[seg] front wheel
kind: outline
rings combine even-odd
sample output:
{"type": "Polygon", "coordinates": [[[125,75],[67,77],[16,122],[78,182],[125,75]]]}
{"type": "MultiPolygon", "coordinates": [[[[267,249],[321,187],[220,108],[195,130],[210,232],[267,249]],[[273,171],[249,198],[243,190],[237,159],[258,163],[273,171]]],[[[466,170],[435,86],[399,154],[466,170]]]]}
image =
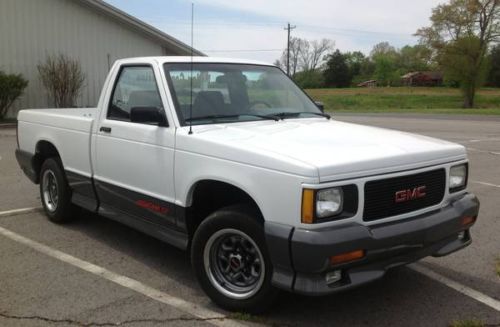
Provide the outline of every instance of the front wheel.
{"type": "Polygon", "coordinates": [[[191,253],[193,267],[200,284],[209,297],[218,305],[229,310],[245,311],[255,313],[264,311],[272,304],[278,292],[271,284],[272,273],[273,269],[267,250],[263,227],[251,209],[239,206],[222,209],[216,212],[205,219],[196,231],[193,241],[191,253]]]}

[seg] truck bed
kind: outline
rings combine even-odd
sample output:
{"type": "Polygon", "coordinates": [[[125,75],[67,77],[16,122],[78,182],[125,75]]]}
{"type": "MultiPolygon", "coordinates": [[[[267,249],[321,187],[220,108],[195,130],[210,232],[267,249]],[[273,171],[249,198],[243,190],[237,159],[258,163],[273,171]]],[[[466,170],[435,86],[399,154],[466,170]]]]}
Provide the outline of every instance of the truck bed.
{"type": "Polygon", "coordinates": [[[21,150],[34,154],[37,152],[37,146],[40,146],[40,142],[47,141],[53,144],[58,150],[64,166],[66,170],[86,176],[90,177],[92,173],[90,158],[90,142],[93,123],[97,112],[97,108],[71,108],[69,109],[33,109],[20,111],[18,115],[18,128],[19,146],[21,150]]]}

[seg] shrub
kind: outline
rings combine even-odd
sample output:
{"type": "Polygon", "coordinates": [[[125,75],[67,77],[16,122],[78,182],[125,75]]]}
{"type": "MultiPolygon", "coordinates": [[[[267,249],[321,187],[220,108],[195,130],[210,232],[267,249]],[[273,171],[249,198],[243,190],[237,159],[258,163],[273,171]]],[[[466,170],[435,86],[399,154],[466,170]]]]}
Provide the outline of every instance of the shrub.
{"type": "Polygon", "coordinates": [[[296,73],[293,78],[295,81],[301,88],[306,89],[320,88],[324,87],[324,79],[323,74],[321,71],[317,70],[310,70],[308,71],[304,71],[296,73]]]}
{"type": "Polygon", "coordinates": [[[6,115],[8,110],[12,104],[17,98],[21,96],[24,90],[28,86],[28,81],[23,78],[21,74],[7,74],[1,71],[0,72],[0,119],[3,119],[6,115]]]}
{"type": "Polygon", "coordinates": [[[80,63],[76,60],[70,58],[60,53],[58,56],[48,56],[45,62],[38,64],[39,77],[56,107],[60,108],[69,107],[74,107],[76,104],[76,99],[80,93],[84,85],[85,77],[81,69],[80,63]]]}

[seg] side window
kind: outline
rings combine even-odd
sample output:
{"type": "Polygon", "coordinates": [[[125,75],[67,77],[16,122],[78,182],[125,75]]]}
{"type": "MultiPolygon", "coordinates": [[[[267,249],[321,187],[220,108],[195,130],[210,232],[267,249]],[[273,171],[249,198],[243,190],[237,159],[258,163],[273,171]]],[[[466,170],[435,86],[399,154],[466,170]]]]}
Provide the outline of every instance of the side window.
{"type": "Polygon", "coordinates": [[[136,67],[124,67],[121,71],[112,94],[107,115],[108,119],[113,119],[126,121],[130,121],[130,113],[132,108],[140,107],[145,108],[151,108],[152,111],[155,108],[162,108],[162,104],[152,67],[138,66],[136,67]]]}

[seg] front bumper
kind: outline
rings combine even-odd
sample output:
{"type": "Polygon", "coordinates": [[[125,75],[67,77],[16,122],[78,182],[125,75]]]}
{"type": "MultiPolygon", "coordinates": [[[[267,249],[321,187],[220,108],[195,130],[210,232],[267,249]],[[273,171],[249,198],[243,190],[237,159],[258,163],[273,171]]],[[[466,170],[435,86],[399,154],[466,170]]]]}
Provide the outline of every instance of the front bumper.
{"type": "Polygon", "coordinates": [[[266,240],[274,268],[273,283],[276,287],[295,292],[310,295],[324,295],[358,286],[382,277],[388,269],[413,262],[427,256],[444,256],[468,246],[471,242],[469,230],[471,225],[462,226],[462,218],[466,216],[478,217],[479,201],[474,194],[465,194],[441,209],[422,215],[400,221],[369,226],[354,223],[315,230],[299,229],[284,225],[271,223],[265,223],[266,240]],[[365,251],[365,257],[355,262],[334,266],[328,261],[331,256],[361,249],[365,251]],[[342,279],[332,284],[326,283],[326,274],[335,270],[342,270],[342,279]],[[457,236],[462,231],[466,231],[463,239],[457,236]]]}

